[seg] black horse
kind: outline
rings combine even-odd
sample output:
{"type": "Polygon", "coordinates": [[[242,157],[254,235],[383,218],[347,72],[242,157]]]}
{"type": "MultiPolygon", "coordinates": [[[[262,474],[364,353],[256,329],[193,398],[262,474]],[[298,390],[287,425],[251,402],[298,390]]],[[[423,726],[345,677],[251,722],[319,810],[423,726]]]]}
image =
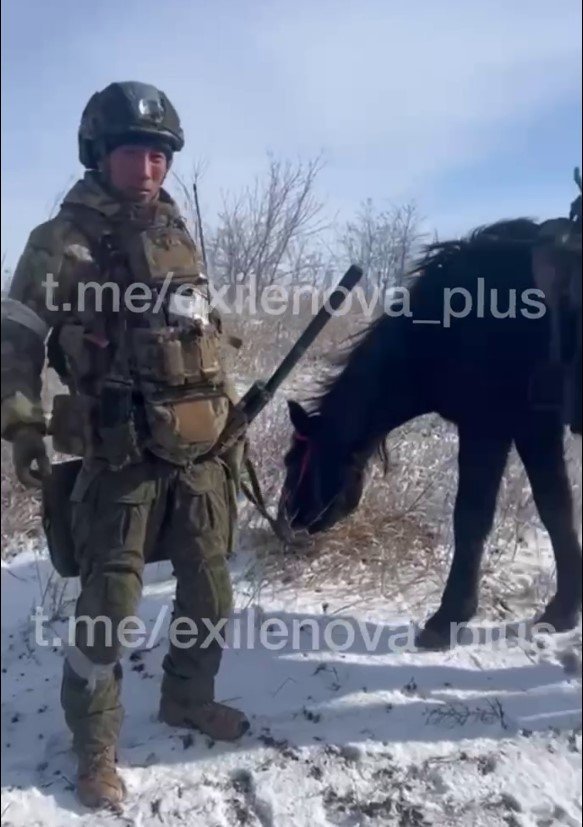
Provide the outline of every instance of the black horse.
{"type": "Polygon", "coordinates": [[[572,496],[564,452],[565,422],[560,408],[543,404],[533,391],[538,370],[548,361],[551,320],[543,295],[533,280],[532,251],[537,239],[538,225],[524,218],[477,229],[466,239],[431,245],[416,266],[406,292],[393,296],[393,304],[363,335],[349,353],[341,372],[325,385],[309,413],[295,401],[288,404],[295,435],[285,459],[286,475],[279,505],[280,525],[291,531],[322,532],[350,514],[360,503],[367,464],[392,430],[420,415],[435,412],[457,426],[459,438],[458,487],[454,513],[455,553],[441,604],[418,638],[418,646],[437,647],[449,644],[450,623],[467,623],[478,609],[479,574],[483,549],[495,515],[497,496],[511,447],[515,445],[526,470],[540,517],[550,536],[556,561],[557,591],[539,620],[562,632],[577,625],[581,604],[581,548],[576,530],[572,496]]]}

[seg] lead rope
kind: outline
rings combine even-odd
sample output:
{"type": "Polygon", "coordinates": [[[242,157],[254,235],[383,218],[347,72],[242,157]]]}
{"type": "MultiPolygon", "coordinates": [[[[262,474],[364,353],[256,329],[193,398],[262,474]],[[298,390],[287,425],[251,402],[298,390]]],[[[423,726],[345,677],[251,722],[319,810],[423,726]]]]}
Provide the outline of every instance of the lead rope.
{"type": "MultiPolygon", "coordinates": [[[[261,515],[269,524],[277,538],[284,544],[290,544],[290,539],[289,535],[285,534],[278,523],[269,513],[261,488],[256,470],[252,462],[246,455],[243,464],[249,478],[249,487],[242,480],[240,485],[243,493],[261,515]]],[[[307,471],[311,456],[311,447],[308,438],[295,432],[294,438],[301,442],[306,442],[306,450],[302,459],[297,485],[298,489],[307,471]]]]}
{"type": "Polygon", "coordinates": [[[288,538],[282,531],[276,520],[270,514],[267,508],[255,468],[251,460],[247,456],[243,463],[249,479],[249,486],[242,480],[240,486],[243,493],[248,500],[256,509],[263,518],[267,521],[277,538],[284,543],[288,543],[288,538]]]}

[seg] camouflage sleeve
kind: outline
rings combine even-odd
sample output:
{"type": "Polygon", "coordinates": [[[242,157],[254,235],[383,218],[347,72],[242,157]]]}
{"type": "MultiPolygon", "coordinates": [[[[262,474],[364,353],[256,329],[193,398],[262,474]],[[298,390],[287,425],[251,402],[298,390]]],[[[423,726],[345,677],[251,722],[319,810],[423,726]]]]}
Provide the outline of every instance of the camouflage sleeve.
{"type": "Polygon", "coordinates": [[[58,275],[61,271],[63,256],[63,242],[66,226],[57,218],[39,226],[31,233],[15,270],[10,286],[8,300],[3,300],[2,309],[1,349],[2,353],[1,376],[2,380],[1,403],[1,437],[10,440],[14,432],[20,425],[29,424],[44,428],[45,420],[41,402],[42,379],[45,357],[45,344],[46,338],[57,317],[56,298],[51,293],[50,278],[58,282],[58,275]]]}

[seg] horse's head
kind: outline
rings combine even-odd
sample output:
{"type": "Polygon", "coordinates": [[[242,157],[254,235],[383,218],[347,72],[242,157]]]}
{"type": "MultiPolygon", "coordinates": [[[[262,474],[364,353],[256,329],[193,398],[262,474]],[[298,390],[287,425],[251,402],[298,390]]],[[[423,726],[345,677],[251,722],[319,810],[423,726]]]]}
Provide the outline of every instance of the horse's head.
{"type": "Polygon", "coordinates": [[[306,531],[313,534],[326,530],[355,510],[362,496],[364,481],[364,462],[350,452],[343,450],[323,418],[318,414],[309,415],[297,402],[288,402],[290,416],[294,431],[291,447],[284,458],[286,474],[279,505],[278,518],[281,525],[293,531],[306,531]]]}

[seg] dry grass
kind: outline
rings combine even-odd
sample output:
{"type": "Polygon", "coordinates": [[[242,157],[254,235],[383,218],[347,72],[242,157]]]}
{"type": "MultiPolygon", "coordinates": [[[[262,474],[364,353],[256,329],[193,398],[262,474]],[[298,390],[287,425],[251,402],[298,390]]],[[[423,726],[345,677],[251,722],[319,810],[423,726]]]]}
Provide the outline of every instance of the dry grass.
{"type": "MultiPolygon", "coordinates": [[[[225,317],[224,322],[226,331],[241,338],[244,344],[238,353],[229,352],[229,369],[239,376],[267,378],[273,371],[295,343],[313,318],[311,305],[306,304],[298,314],[287,313],[282,316],[256,315],[250,316],[242,315],[225,317]]],[[[371,322],[356,306],[349,314],[332,318],[306,353],[295,373],[302,374],[323,362],[332,362],[349,338],[362,329],[371,322]]]]}
{"type": "MultiPolygon", "coordinates": [[[[263,548],[264,577],[271,579],[279,576],[299,578],[303,584],[314,586],[324,578],[329,582],[337,581],[359,589],[380,588],[381,594],[388,594],[395,586],[395,573],[402,572],[404,560],[409,570],[408,577],[424,577],[432,563],[437,545],[435,532],[423,518],[422,495],[427,488],[427,478],[392,466],[385,478],[378,463],[371,467],[361,506],[350,518],[314,540],[301,550],[294,549],[293,554],[282,548],[250,505],[245,503],[241,508],[240,523],[245,547],[263,548]]],[[[289,444],[291,432],[283,393],[254,425],[250,433],[251,456],[256,466],[266,500],[274,514],[283,479],[283,455],[289,444]]]]}

